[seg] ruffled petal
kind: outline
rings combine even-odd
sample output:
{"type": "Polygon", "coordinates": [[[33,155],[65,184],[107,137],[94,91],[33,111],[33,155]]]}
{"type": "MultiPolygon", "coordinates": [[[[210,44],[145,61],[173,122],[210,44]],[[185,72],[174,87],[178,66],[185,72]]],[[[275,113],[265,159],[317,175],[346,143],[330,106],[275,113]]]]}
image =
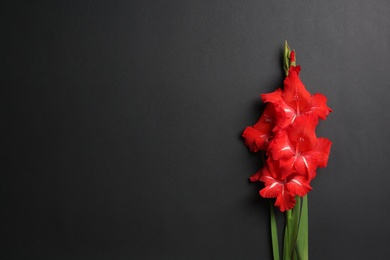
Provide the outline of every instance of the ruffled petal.
{"type": "Polygon", "coordinates": [[[263,169],[263,173],[260,179],[263,183],[264,181],[265,187],[261,190],[259,191],[260,195],[265,198],[274,198],[280,195],[284,189],[284,187],[283,183],[279,180],[275,178],[274,174],[270,171],[269,171],[268,167],[264,167],[263,169]]]}
{"type": "Polygon", "coordinates": [[[309,183],[309,182],[304,176],[296,175],[294,177],[290,179],[288,183],[286,185],[286,189],[294,195],[297,195],[302,197],[306,195],[312,188],[309,183]]]}
{"type": "Polygon", "coordinates": [[[318,166],[321,167],[326,167],[328,161],[330,150],[332,143],[329,139],[325,138],[318,138],[318,144],[315,148],[315,150],[317,153],[318,166]]]}
{"type": "Polygon", "coordinates": [[[274,126],[276,121],[276,112],[274,106],[271,104],[267,104],[261,116],[257,122],[253,125],[253,127],[261,132],[268,133],[270,133],[274,126]]]}
{"type": "Polygon", "coordinates": [[[291,107],[285,103],[282,97],[283,92],[280,88],[275,91],[270,93],[260,95],[264,103],[271,103],[274,105],[276,112],[276,119],[277,117],[276,128],[272,131],[276,132],[281,129],[285,128],[292,123],[296,116],[296,111],[291,107]]]}
{"type": "Polygon", "coordinates": [[[279,207],[282,212],[290,209],[294,207],[295,201],[294,194],[287,190],[286,189],[285,181],[281,178],[282,172],[281,174],[280,169],[278,166],[278,161],[275,161],[268,157],[266,165],[262,170],[261,174],[260,179],[266,186],[261,190],[259,192],[260,195],[265,198],[276,198],[275,206],[279,207]]]}
{"type": "Polygon", "coordinates": [[[244,131],[242,135],[244,139],[244,143],[248,146],[251,152],[257,152],[260,150],[266,150],[268,146],[271,139],[272,139],[273,135],[272,131],[271,131],[267,133],[258,131],[258,130],[253,127],[247,127],[244,131]]]}
{"type": "Polygon", "coordinates": [[[280,211],[282,212],[292,209],[295,205],[296,201],[294,195],[288,191],[287,190],[283,190],[285,191],[283,192],[277,197],[274,205],[278,207],[279,207],[280,211]]]}
{"type": "Polygon", "coordinates": [[[295,149],[295,151],[304,152],[313,149],[318,143],[315,131],[315,129],[318,123],[318,119],[313,115],[309,115],[301,116],[297,117],[293,124],[286,130],[288,135],[289,140],[292,145],[295,149]]]}
{"type": "Polygon", "coordinates": [[[275,125],[275,110],[272,104],[268,104],[262,114],[258,121],[252,126],[247,127],[242,134],[243,139],[244,137],[244,142],[249,148],[251,152],[257,152],[260,150],[265,150],[268,148],[269,142],[272,138],[274,134],[273,134],[272,130],[275,125]]]}
{"type": "Polygon", "coordinates": [[[275,132],[282,130],[289,126],[289,125],[293,123],[297,115],[295,110],[286,104],[283,100],[279,100],[279,101],[275,103],[275,107],[277,119],[275,128],[272,130],[275,132]]]}
{"type": "Polygon", "coordinates": [[[242,134],[243,139],[244,137],[244,142],[246,146],[248,146],[251,152],[257,152],[262,148],[263,148],[261,144],[264,143],[268,136],[265,134],[260,132],[251,126],[248,127],[247,126],[242,134]]]}
{"type": "Polygon", "coordinates": [[[282,89],[278,88],[278,89],[270,93],[262,94],[260,95],[264,103],[275,103],[282,99],[282,93],[283,93],[282,89]]]}
{"type": "Polygon", "coordinates": [[[287,132],[282,130],[283,131],[279,131],[270,144],[268,148],[268,150],[274,160],[285,159],[287,159],[291,157],[295,154],[294,148],[290,142],[288,137],[287,132]]]}
{"type": "Polygon", "coordinates": [[[295,169],[299,173],[307,176],[310,180],[314,178],[316,174],[317,167],[326,167],[329,156],[331,145],[331,141],[325,138],[318,138],[318,144],[312,150],[302,153],[296,160],[294,164],[295,169]]]}
{"type": "Polygon", "coordinates": [[[275,180],[275,182],[268,186],[266,186],[262,189],[259,192],[260,195],[265,198],[275,198],[280,195],[283,191],[284,189],[284,185],[279,182],[276,182],[275,180]]]}
{"type": "Polygon", "coordinates": [[[295,71],[295,72],[298,76],[301,70],[301,66],[299,65],[295,66],[291,66],[290,68],[290,71],[295,71]]]}
{"type": "Polygon", "coordinates": [[[311,102],[311,95],[306,89],[299,77],[298,74],[300,70],[300,67],[291,66],[289,72],[288,76],[284,79],[284,91],[282,95],[283,99],[290,107],[294,108],[298,115],[302,113],[311,102]]]}
{"type": "Polygon", "coordinates": [[[297,172],[294,166],[294,165],[296,161],[296,157],[294,156],[291,157],[287,159],[280,159],[279,162],[279,166],[281,175],[283,180],[290,176],[291,175],[297,172]]]}
{"type": "Polygon", "coordinates": [[[322,119],[322,120],[326,119],[327,115],[333,111],[326,105],[327,99],[325,95],[319,93],[315,93],[311,98],[311,103],[307,110],[306,108],[305,114],[306,113],[313,113],[318,116],[318,118],[322,119]]]}
{"type": "Polygon", "coordinates": [[[310,151],[297,157],[294,164],[294,169],[295,167],[296,172],[307,177],[309,179],[311,179],[312,173],[316,170],[318,166],[318,162],[316,153],[312,151],[310,151]]]}
{"type": "Polygon", "coordinates": [[[274,179],[275,180],[279,181],[281,180],[280,175],[278,164],[278,161],[272,160],[272,158],[270,157],[268,157],[263,168],[261,170],[261,176],[260,181],[264,182],[266,186],[267,185],[271,185],[274,179]]]}
{"type": "Polygon", "coordinates": [[[259,181],[262,175],[262,171],[260,170],[258,171],[254,174],[249,177],[251,178],[249,178],[251,182],[255,182],[259,181]]]}

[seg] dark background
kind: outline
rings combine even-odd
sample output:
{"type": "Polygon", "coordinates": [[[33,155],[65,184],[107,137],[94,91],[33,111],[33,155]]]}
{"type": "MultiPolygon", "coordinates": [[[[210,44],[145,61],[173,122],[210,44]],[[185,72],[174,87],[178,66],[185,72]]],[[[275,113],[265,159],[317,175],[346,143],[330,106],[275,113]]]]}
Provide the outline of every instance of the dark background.
{"type": "Polygon", "coordinates": [[[258,94],[272,91],[283,84],[282,55],[284,39],[296,50],[298,62],[302,67],[301,77],[308,90],[325,94],[334,112],[318,126],[318,134],[333,141],[328,167],[319,171],[309,195],[310,259],[387,259],[389,254],[390,114],[390,3],[386,1],[144,1],[2,1],[0,5],[0,121],[1,136],[0,151],[0,259],[271,259],[268,202],[258,196],[259,185],[249,183],[248,177],[262,166],[259,155],[250,153],[240,138],[242,130],[256,121],[263,108],[258,94]]]}

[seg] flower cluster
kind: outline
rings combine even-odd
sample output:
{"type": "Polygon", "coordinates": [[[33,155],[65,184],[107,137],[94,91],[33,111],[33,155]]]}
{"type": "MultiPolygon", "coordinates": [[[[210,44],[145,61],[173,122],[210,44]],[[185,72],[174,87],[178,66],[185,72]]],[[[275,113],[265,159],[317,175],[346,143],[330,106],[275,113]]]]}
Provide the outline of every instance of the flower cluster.
{"type": "MultiPolygon", "coordinates": [[[[284,82],[284,88],[270,93],[260,95],[266,106],[259,120],[252,126],[247,127],[242,135],[246,144],[252,152],[265,151],[267,156],[264,167],[250,177],[251,182],[261,181],[266,186],[259,192],[262,197],[269,198],[276,198],[275,206],[279,207],[282,212],[293,208],[295,204],[295,196],[305,196],[311,189],[310,182],[316,175],[317,167],[325,167],[327,164],[331,145],[331,141],[325,138],[317,138],[315,131],[319,119],[325,120],[331,110],[326,104],[327,98],[319,93],[311,95],[305,88],[299,77],[300,66],[290,66],[284,82]]],[[[294,60],[294,52],[291,52],[291,60],[294,60]]]]}

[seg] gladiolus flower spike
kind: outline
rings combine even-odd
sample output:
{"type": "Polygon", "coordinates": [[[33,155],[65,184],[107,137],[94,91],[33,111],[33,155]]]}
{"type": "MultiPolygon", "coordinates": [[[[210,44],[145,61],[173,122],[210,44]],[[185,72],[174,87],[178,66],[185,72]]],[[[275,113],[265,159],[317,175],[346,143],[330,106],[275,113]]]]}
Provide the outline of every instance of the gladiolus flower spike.
{"type": "MultiPolygon", "coordinates": [[[[327,105],[327,98],[321,93],[312,94],[306,89],[299,76],[301,68],[296,62],[296,54],[285,41],[284,56],[284,68],[286,76],[283,83],[283,88],[279,88],[270,93],[261,94],[261,99],[267,105],[259,119],[254,125],[246,127],[242,134],[245,144],[251,152],[263,152],[265,156],[264,167],[249,178],[253,182],[261,181],[265,187],[258,192],[263,198],[275,198],[275,204],[282,212],[286,212],[286,227],[291,226],[285,231],[284,260],[295,255],[295,259],[307,259],[307,242],[301,244],[298,239],[307,240],[307,227],[305,232],[291,228],[292,222],[296,221],[302,225],[307,225],[307,201],[306,195],[312,188],[309,183],[315,178],[318,167],[326,167],[328,161],[331,145],[331,141],[326,138],[316,136],[315,130],[320,120],[325,120],[332,110],[327,105]],[[285,240],[295,241],[292,246],[285,240]],[[299,237],[301,233],[306,234],[306,238],[299,237]],[[293,208],[299,203],[299,209],[293,208]],[[301,254],[302,258],[295,254],[301,254]],[[305,199],[301,202],[302,196],[305,199]]],[[[276,252],[274,247],[274,260],[276,252]]]]}

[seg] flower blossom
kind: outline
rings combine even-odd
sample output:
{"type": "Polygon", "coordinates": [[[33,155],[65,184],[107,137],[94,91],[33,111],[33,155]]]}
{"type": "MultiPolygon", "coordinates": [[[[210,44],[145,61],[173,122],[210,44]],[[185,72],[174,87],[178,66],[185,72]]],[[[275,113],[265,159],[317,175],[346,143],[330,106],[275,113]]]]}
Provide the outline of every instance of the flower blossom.
{"type": "Polygon", "coordinates": [[[299,174],[294,173],[289,175],[285,178],[283,177],[283,173],[281,169],[278,165],[278,161],[273,160],[269,157],[266,164],[261,170],[251,177],[251,181],[256,181],[258,180],[264,182],[265,186],[262,190],[258,191],[262,197],[269,198],[276,198],[275,205],[279,207],[282,212],[290,209],[294,207],[295,203],[295,196],[305,196],[312,188],[309,183],[309,181],[303,176],[299,174]]]}
{"type": "Polygon", "coordinates": [[[275,160],[279,160],[281,169],[282,169],[285,176],[292,172],[296,172],[311,179],[315,178],[315,171],[317,167],[324,167],[327,165],[331,144],[329,140],[325,138],[317,138],[315,132],[315,128],[318,122],[315,116],[309,114],[309,115],[299,117],[288,127],[284,131],[279,131],[272,142],[269,147],[269,155],[275,160]]]}
{"type": "MultiPolygon", "coordinates": [[[[326,138],[317,138],[315,131],[319,119],[324,120],[332,110],[326,104],[327,98],[319,93],[312,95],[308,92],[299,77],[300,66],[290,66],[288,73],[284,81],[284,89],[280,88],[271,93],[260,95],[266,106],[264,112],[256,123],[244,129],[242,136],[245,143],[249,148],[251,152],[265,151],[267,156],[264,167],[250,177],[251,182],[259,181],[264,183],[265,187],[259,191],[261,196],[267,198],[276,198],[275,205],[279,207],[282,212],[293,208],[295,204],[295,196],[305,196],[311,189],[310,182],[316,175],[317,167],[326,167],[332,142],[326,138]]],[[[291,59],[295,61],[294,52],[291,59]]]]}
{"type": "Polygon", "coordinates": [[[323,95],[318,93],[311,95],[306,89],[299,77],[300,67],[291,66],[288,75],[284,81],[284,90],[278,89],[271,93],[261,95],[263,102],[267,103],[271,103],[275,105],[276,116],[278,119],[277,125],[278,129],[282,129],[290,125],[298,116],[312,114],[323,121],[332,110],[326,105],[327,98],[323,95]]]}
{"type": "Polygon", "coordinates": [[[258,121],[252,126],[248,126],[244,131],[242,135],[244,139],[245,143],[249,148],[251,152],[257,152],[260,150],[266,150],[268,147],[270,141],[274,135],[272,131],[275,125],[275,110],[273,104],[268,104],[265,109],[258,121]]]}

